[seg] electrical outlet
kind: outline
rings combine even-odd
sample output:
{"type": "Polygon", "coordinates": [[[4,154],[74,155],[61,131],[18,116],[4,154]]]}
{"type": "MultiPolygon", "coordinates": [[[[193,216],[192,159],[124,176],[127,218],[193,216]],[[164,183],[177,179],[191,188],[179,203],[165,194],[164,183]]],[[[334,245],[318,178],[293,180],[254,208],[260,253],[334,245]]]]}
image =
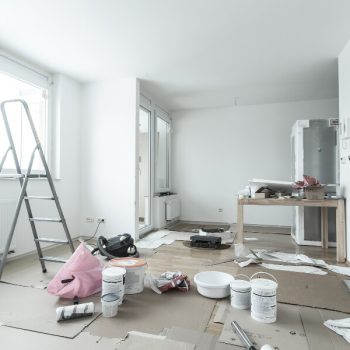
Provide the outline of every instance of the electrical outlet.
{"type": "Polygon", "coordinates": [[[222,207],[221,209],[220,207],[218,210],[219,213],[222,213],[223,211],[222,207]]]}
{"type": "Polygon", "coordinates": [[[99,217],[97,219],[97,223],[105,223],[106,222],[105,218],[99,217]]]}
{"type": "Polygon", "coordinates": [[[94,218],[92,217],[87,217],[86,220],[87,223],[94,223],[94,218]]]}

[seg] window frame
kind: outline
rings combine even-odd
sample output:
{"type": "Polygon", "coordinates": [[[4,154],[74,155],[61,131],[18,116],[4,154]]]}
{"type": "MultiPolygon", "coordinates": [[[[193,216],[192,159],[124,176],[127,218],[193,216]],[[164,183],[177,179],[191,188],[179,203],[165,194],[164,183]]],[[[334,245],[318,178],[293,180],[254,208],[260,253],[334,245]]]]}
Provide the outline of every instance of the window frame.
{"type": "MultiPolygon", "coordinates": [[[[46,160],[50,169],[53,162],[53,143],[52,145],[53,137],[52,127],[53,123],[53,107],[54,103],[53,88],[53,79],[51,74],[36,67],[1,50],[0,51],[0,72],[8,76],[39,88],[46,89],[48,93],[46,111],[46,124],[44,140],[41,142],[46,160]]],[[[3,168],[1,172],[12,173],[16,173],[16,169],[12,168],[3,168]]],[[[44,173],[44,170],[33,169],[33,172],[38,173],[44,173]]],[[[27,171],[26,167],[21,168],[22,172],[27,171]]],[[[8,158],[13,155],[8,154],[8,158]]],[[[4,155],[0,154],[0,158],[4,155]]],[[[36,153],[36,158],[39,156],[36,153]]],[[[5,178],[0,180],[6,180],[5,178]]]]}

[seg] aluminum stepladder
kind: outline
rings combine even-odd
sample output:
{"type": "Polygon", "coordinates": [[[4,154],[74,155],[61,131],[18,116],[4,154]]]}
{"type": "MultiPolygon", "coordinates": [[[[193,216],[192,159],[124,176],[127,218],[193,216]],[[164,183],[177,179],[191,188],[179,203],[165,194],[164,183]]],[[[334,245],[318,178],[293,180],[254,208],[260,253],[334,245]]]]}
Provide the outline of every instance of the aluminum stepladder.
{"type": "Polygon", "coordinates": [[[0,108],[9,142],[9,146],[4,155],[0,163],[0,178],[18,179],[20,183],[21,188],[7,241],[4,249],[0,263],[0,281],[2,275],[9,251],[23,201],[24,201],[39,259],[43,272],[47,272],[45,261],[64,263],[65,259],[54,257],[44,256],[40,244],[42,242],[48,243],[65,244],[69,245],[70,250],[74,253],[74,247],[53,182],[52,177],[47,164],[43,150],[32,119],[28,105],[24,100],[18,99],[4,101],[0,104],[0,108]],[[26,172],[22,172],[19,161],[7,116],[5,105],[17,103],[22,105],[29,123],[35,142],[35,146],[30,158],[26,172]],[[30,200],[53,200],[56,206],[59,218],[51,218],[33,217],[30,200]],[[36,221],[61,223],[66,237],[65,239],[47,238],[42,238],[38,236],[37,229],[35,223],[36,221]],[[27,195],[27,188],[29,180],[37,178],[43,178],[47,179],[51,192],[52,196],[33,196],[27,195]],[[12,174],[2,174],[2,170],[6,160],[7,156],[10,152],[12,153],[16,169],[16,173],[12,174]],[[44,168],[44,173],[36,174],[31,173],[36,152],[38,153],[44,168]]]}

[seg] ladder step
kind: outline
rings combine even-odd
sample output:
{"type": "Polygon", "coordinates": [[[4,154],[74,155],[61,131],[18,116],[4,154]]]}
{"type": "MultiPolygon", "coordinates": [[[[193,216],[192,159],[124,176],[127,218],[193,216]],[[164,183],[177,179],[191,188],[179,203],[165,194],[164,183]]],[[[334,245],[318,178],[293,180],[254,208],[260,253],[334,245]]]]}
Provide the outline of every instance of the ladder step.
{"type": "Polygon", "coordinates": [[[25,199],[31,199],[46,200],[54,200],[54,197],[50,196],[26,196],[25,199]]]}
{"type": "Polygon", "coordinates": [[[32,178],[47,178],[47,175],[45,174],[29,174],[29,176],[27,177],[32,178]]]}
{"type": "Polygon", "coordinates": [[[0,178],[5,179],[16,179],[23,178],[26,176],[22,174],[0,174],[0,178]]]}
{"type": "Polygon", "coordinates": [[[40,237],[36,239],[34,239],[34,241],[39,242],[55,243],[60,244],[67,244],[69,243],[68,240],[52,238],[48,238],[40,237]]]}
{"type": "Polygon", "coordinates": [[[34,218],[29,218],[29,221],[34,221],[51,222],[61,222],[63,221],[59,218],[48,218],[32,217],[34,218]]]}
{"type": "Polygon", "coordinates": [[[65,263],[67,260],[61,258],[53,257],[45,256],[39,259],[42,261],[47,261],[59,263],[65,263]]]}

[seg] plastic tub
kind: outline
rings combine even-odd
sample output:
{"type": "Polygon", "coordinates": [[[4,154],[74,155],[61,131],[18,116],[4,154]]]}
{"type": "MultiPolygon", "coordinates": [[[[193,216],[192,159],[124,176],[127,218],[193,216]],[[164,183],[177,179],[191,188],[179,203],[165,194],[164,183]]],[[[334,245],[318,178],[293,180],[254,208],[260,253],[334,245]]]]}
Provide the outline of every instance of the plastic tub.
{"type": "Polygon", "coordinates": [[[248,277],[244,275],[240,274],[239,274],[237,275],[236,275],[234,280],[230,282],[231,296],[231,306],[238,309],[249,309],[251,305],[251,284],[248,277]],[[243,277],[247,279],[249,280],[238,279],[238,277],[243,277]]]}
{"type": "Polygon", "coordinates": [[[146,260],[139,258],[118,258],[110,260],[109,265],[111,266],[124,268],[126,270],[125,283],[125,294],[135,294],[143,292],[144,288],[144,278],[146,267],[146,260]]]}
{"type": "Polygon", "coordinates": [[[234,277],[231,275],[223,272],[215,271],[206,271],[198,273],[194,276],[194,281],[197,286],[198,293],[202,295],[209,298],[218,299],[228,297],[230,294],[230,282],[234,280],[234,277]]]}
{"type": "Polygon", "coordinates": [[[102,309],[102,313],[104,317],[114,317],[117,315],[118,311],[119,298],[117,294],[111,293],[104,295],[101,297],[102,309]]]}
{"type": "Polygon", "coordinates": [[[125,281],[126,269],[119,267],[106,267],[102,272],[102,295],[111,294],[109,293],[116,294],[119,298],[119,304],[121,306],[125,290],[125,281]]]}

